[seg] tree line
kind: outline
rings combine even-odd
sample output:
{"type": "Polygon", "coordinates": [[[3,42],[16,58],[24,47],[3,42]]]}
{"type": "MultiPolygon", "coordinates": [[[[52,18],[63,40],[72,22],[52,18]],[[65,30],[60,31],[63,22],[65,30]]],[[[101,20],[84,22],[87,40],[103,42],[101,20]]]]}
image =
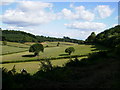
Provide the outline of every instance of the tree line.
{"type": "Polygon", "coordinates": [[[51,37],[47,36],[49,37],[43,36],[35,35],[21,31],[9,30],[4,30],[0,29],[0,33],[2,33],[1,37],[0,35],[0,40],[5,41],[16,42],[20,43],[31,42],[43,42],[48,41],[53,42],[57,41],[66,42],[70,42],[75,43],[82,44],[85,42],[83,40],[79,40],[70,38],[65,36],[62,37],[64,38],[59,38],[51,37]]]}
{"type": "Polygon", "coordinates": [[[93,32],[91,34],[86,40],[85,42],[88,44],[99,44],[110,48],[114,48],[119,46],[120,44],[120,25],[116,25],[118,26],[113,27],[102,32],[97,35],[93,32]]]}

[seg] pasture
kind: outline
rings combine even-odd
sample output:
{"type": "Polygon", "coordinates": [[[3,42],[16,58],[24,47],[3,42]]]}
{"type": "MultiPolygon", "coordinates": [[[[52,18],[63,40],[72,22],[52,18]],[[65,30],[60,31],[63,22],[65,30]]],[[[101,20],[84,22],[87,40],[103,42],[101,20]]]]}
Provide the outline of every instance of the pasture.
{"type": "Polygon", "coordinates": [[[0,40],[0,46],[2,50],[1,51],[3,52],[0,52],[0,55],[4,55],[9,54],[21,52],[28,50],[29,46],[24,44],[12,42],[7,42],[7,45],[2,45],[2,42],[0,40]]]}
{"type": "MultiPolygon", "coordinates": [[[[32,61],[34,62],[25,62],[15,63],[11,63],[3,64],[2,67],[4,67],[8,69],[9,70],[11,70],[15,64],[15,66],[16,70],[19,74],[21,69],[25,69],[29,72],[27,73],[33,74],[39,70],[41,65],[40,62],[36,61],[32,61]]],[[[52,65],[55,66],[61,66],[59,67],[65,66],[63,65],[69,61],[69,59],[59,59],[57,60],[51,60],[52,65]]],[[[77,58],[80,59],[85,58],[87,57],[79,57],[81,58],[77,58]]]]}
{"type": "MultiPolygon", "coordinates": [[[[39,57],[33,57],[33,54],[35,53],[29,53],[28,51],[24,52],[17,53],[5,55],[2,56],[2,62],[4,62],[9,61],[7,62],[14,61],[22,61],[29,60],[33,60],[33,61],[39,58],[39,59],[50,58],[54,58],[65,57],[70,56],[64,52],[67,47],[69,47],[69,45],[65,45],[67,46],[62,47],[64,46],[56,47],[49,47],[45,48],[44,52],[42,52],[44,53],[40,52],[39,57]]],[[[75,47],[75,52],[70,55],[86,55],[90,53],[95,52],[94,49],[96,48],[90,48],[93,46],[89,45],[73,45],[74,49],[75,47]]]]}
{"type": "MultiPolygon", "coordinates": [[[[35,53],[30,53],[27,51],[23,51],[25,50],[29,50],[29,48],[27,47],[26,46],[28,46],[32,45],[34,43],[26,43],[21,45],[24,47],[25,44],[25,46],[25,48],[21,48],[16,46],[20,44],[16,43],[18,44],[13,43],[13,47],[12,48],[12,41],[11,43],[10,41],[11,46],[6,46],[2,46],[3,51],[2,53],[7,51],[5,50],[8,50],[12,52],[20,51],[18,52],[20,53],[16,53],[4,55],[0,56],[1,59],[2,57],[2,61],[3,63],[5,62],[9,62],[10,63],[1,64],[3,68],[4,67],[10,70],[15,64],[16,66],[16,68],[17,72],[21,72],[19,71],[24,68],[25,69],[29,72],[33,74],[34,73],[40,68],[40,63],[39,61],[35,61],[37,60],[49,58],[56,58],[56,59],[56,60],[51,60],[52,65],[55,66],[61,66],[67,62],[68,62],[69,58],[65,59],[65,57],[70,57],[70,55],[67,54],[66,55],[65,50],[67,47],[71,47],[71,46],[75,48],[75,52],[71,54],[71,57],[72,56],[79,55],[88,55],[89,53],[98,52],[98,51],[106,48],[101,47],[99,49],[98,45],[97,47],[93,45],[80,45],[72,43],[62,42],[61,41],[59,46],[56,46],[58,42],[47,42],[41,43],[45,46],[44,47],[47,45],[49,46],[45,48],[43,54],[41,51],[38,58],[38,55],[37,57],[33,57],[33,54],[35,53]],[[62,56],[62,59],[57,59],[58,58],[61,58],[62,56]],[[16,62],[20,61],[19,62],[19,63],[16,62]],[[24,52],[19,52],[22,51],[24,52]]],[[[86,57],[79,57],[79,59],[84,58],[86,57]]]]}

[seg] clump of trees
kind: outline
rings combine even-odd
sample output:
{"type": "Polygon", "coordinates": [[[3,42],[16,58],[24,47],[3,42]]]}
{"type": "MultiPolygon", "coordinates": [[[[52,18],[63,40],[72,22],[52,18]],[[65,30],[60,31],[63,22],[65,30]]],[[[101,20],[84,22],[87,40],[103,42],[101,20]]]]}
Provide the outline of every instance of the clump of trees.
{"type": "Polygon", "coordinates": [[[95,32],[92,32],[90,36],[85,40],[87,42],[85,43],[90,43],[90,44],[95,42],[96,35],[95,32]]]}
{"type": "Polygon", "coordinates": [[[4,45],[7,45],[7,41],[2,41],[3,46],[4,45]]]}
{"type": "Polygon", "coordinates": [[[39,52],[43,52],[44,50],[44,46],[42,44],[36,43],[37,44],[33,44],[29,49],[29,52],[34,52],[34,55],[37,56],[39,55],[39,52]]]}
{"type": "Polygon", "coordinates": [[[69,47],[65,49],[65,52],[69,54],[70,56],[71,54],[71,53],[75,52],[75,49],[73,47],[69,47]]]}
{"type": "Polygon", "coordinates": [[[58,42],[57,45],[58,46],[61,44],[58,42]]]}
{"type": "Polygon", "coordinates": [[[120,25],[118,25],[114,27],[106,30],[96,35],[93,31],[90,36],[85,40],[86,44],[99,44],[110,48],[114,48],[118,46],[120,43],[120,25]]]}
{"type": "Polygon", "coordinates": [[[120,25],[118,25],[114,27],[104,31],[104,32],[99,33],[96,37],[95,39],[95,43],[103,45],[107,47],[113,48],[117,47],[120,43],[120,25]]]}

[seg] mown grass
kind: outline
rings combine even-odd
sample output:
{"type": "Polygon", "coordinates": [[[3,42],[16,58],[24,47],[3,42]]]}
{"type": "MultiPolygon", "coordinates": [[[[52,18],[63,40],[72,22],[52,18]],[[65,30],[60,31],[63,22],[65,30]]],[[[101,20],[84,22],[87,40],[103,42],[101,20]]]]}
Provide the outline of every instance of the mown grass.
{"type": "Polygon", "coordinates": [[[19,52],[29,50],[25,48],[12,47],[10,46],[2,46],[2,53],[0,53],[0,55],[10,54],[19,52]]]}
{"type": "MultiPolygon", "coordinates": [[[[4,67],[8,69],[9,70],[11,70],[15,64],[15,66],[16,70],[19,74],[21,69],[25,69],[29,72],[27,73],[33,74],[39,70],[40,68],[40,62],[38,61],[35,61],[31,62],[26,62],[14,63],[0,64],[0,67],[4,67]]],[[[69,59],[59,59],[57,60],[51,60],[52,65],[55,66],[61,66],[59,67],[65,66],[63,65],[69,61],[69,59]]],[[[80,59],[85,58],[87,57],[79,57],[81,58],[77,58],[80,59]]]]}
{"type": "MultiPolygon", "coordinates": [[[[88,55],[89,53],[98,52],[99,50],[103,50],[106,48],[102,47],[99,47],[101,48],[94,46],[96,45],[80,45],[72,43],[62,42],[60,42],[60,46],[56,46],[58,42],[46,42],[42,43],[45,47],[47,45],[49,46],[45,48],[44,53],[41,53],[40,51],[40,56],[38,57],[30,57],[35,53],[29,53],[28,51],[17,53],[11,54],[0,56],[1,59],[2,57],[2,63],[4,63],[0,65],[2,65],[8,69],[12,69],[13,66],[16,65],[16,68],[19,73],[21,69],[25,68],[28,72],[32,73],[37,72],[37,71],[39,68],[39,63],[38,59],[41,60],[45,59],[49,59],[51,60],[53,65],[56,65],[61,66],[66,63],[69,59],[70,57],[74,58],[72,57],[79,57],[80,59],[86,57],[83,55],[88,55]],[[71,46],[75,48],[75,52],[70,55],[69,55],[64,52],[67,47],[71,47],[71,46]]],[[[17,51],[17,49],[23,50],[26,48],[22,48],[14,47],[10,50],[13,52],[14,50],[17,51]]],[[[29,46],[33,44],[34,43],[24,43],[27,44],[29,46]]],[[[7,49],[6,47],[10,48],[8,47],[10,46],[5,46],[5,48],[3,45],[3,48],[7,49]]]]}
{"type": "MultiPolygon", "coordinates": [[[[39,52],[41,53],[40,54],[39,59],[50,58],[54,58],[65,57],[69,57],[69,55],[68,55],[64,52],[67,47],[69,47],[69,45],[65,45],[67,46],[62,47],[64,46],[55,47],[51,47],[45,48],[44,53],[39,52]]],[[[39,58],[37,57],[30,57],[28,56],[33,55],[33,53],[29,53],[27,50],[27,52],[23,52],[7,55],[3,55],[2,58],[2,62],[11,61],[20,61],[23,60],[21,61],[28,60],[35,60],[39,58]],[[27,55],[27,57],[23,57],[26,55],[27,55]]],[[[91,51],[95,49],[96,48],[92,48],[91,49],[92,45],[74,45],[73,47],[75,48],[75,52],[71,54],[74,55],[86,55],[93,52],[97,52],[95,51],[91,51]]]]}
{"type": "MultiPolygon", "coordinates": [[[[9,46],[22,48],[29,48],[29,45],[24,44],[15,42],[8,42],[7,40],[7,45],[5,46],[9,46]]],[[[2,45],[2,41],[0,41],[1,46],[2,45]]]]}
{"type": "Polygon", "coordinates": [[[13,42],[7,42],[7,45],[2,45],[2,41],[0,41],[0,45],[1,49],[0,55],[3,55],[17,53],[22,52],[28,50],[29,46],[24,44],[13,42]]]}

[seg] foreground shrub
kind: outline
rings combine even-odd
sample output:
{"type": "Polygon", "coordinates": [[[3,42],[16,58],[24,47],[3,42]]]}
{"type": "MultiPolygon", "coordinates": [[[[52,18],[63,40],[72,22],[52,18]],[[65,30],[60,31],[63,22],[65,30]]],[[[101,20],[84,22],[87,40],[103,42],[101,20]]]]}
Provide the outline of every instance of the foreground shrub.
{"type": "Polygon", "coordinates": [[[82,59],[81,61],[76,58],[74,60],[70,60],[69,62],[65,64],[65,66],[72,67],[81,67],[87,65],[86,60],[87,59],[82,59]]]}

